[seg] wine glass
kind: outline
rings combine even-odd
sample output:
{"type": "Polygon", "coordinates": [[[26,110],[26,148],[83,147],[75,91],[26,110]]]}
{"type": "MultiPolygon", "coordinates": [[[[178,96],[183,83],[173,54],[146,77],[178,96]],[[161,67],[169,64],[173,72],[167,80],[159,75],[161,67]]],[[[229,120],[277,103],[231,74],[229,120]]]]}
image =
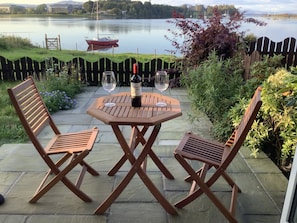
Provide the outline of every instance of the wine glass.
{"type": "MultiPolygon", "coordinates": [[[[166,71],[157,71],[156,75],[155,76],[155,88],[161,92],[161,94],[168,88],[169,84],[169,77],[166,71]]],[[[160,101],[156,103],[156,106],[160,107],[164,107],[167,106],[166,102],[165,102],[160,101]]]]}
{"type": "MultiPolygon", "coordinates": [[[[113,91],[115,89],[116,85],[116,81],[115,76],[113,71],[105,71],[104,73],[103,71],[102,79],[101,81],[103,89],[109,93],[110,96],[111,91],[113,91]]],[[[115,103],[111,102],[104,103],[106,107],[111,107],[115,106],[115,103]]]]}

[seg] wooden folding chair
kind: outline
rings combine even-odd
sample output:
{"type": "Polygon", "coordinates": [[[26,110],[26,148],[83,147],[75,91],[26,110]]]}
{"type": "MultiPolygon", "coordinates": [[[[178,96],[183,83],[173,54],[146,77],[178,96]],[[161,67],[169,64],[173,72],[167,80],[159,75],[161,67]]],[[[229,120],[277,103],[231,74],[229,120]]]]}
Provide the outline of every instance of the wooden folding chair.
{"type": "Polygon", "coordinates": [[[29,202],[31,203],[35,203],[57,183],[61,181],[75,194],[84,201],[88,202],[93,200],[79,189],[82,183],[86,171],[87,171],[94,176],[98,176],[100,174],[85,162],[84,159],[92,149],[99,130],[96,128],[73,133],[67,133],[63,134],[59,131],[43,101],[37,89],[34,81],[32,77],[29,78],[13,88],[8,89],[8,93],[18,115],[28,136],[36,149],[49,168],[44,178],[35,193],[33,197],[29,202]],[[37,137],[37,136],[46,126],[50,126],[54,133],[54,136],[44,148],[37,137]],[[79,164],[82,168],[75,183],[74,183],[65,176],[79,164]],[[53,160],[51,155],[56,155],[61,154],[60,159],[56,162],[53,160]],[[50,174],[54,177],[49,178],[50,174]]]}
{"type": "Polygon", "coordinates": [[[176,207],[181,208],[190,203],[204,193],[205,193],[214,204],[230,222],[236,222],[235,216],[235,207],[238,192],[241,192],[239,188],[227,173],[226,170],[227,168],[234,158],[242,145],[253,123],[262,104],[260,96],[261,88],[259,87],[256,91],[240,123],[225,144],[221,144],[216,142],[204,139],[192,133],[186,133],[174,153],[175,157],[182,166],[188,173],[189,175],[185,180],[193,183],[187,196],[175,204],[176,207]],[[230,206],[229,211],[222,203],[215,194],[210,190],[211,186],[222,176],[231,187],[232,191],[230,206]],[[200,161],[204,165],[196,172],[191,166],[189,160],[200,161]],[[215,172],[209,173],[211,168],[215,168],[215,172]]]}

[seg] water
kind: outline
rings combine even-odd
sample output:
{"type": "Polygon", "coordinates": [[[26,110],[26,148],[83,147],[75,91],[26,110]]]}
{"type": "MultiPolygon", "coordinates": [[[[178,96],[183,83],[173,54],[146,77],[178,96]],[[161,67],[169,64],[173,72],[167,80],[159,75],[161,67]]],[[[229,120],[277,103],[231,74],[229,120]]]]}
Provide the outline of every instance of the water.
{"type": "MultiPolygon", "coordinates": [[[[85,40],[96,36],[96,21],[85,18],[69,18],[47,17],[17,18],[8,16],[0,18],[1,35],[12,35],[19,36],[30,39],[33,44],[43,47],[45,47],[45,33],[50,38],[54,38],[60,36],[61,44],[61,48],[75,50],[86,51],[88,46],[85,40]]],[[[119,39],[119,47],[107,50],[107,52],[122,53],[161,54],[170,54],[167,50],[174,50],[170,42],[165,37],[165,35],[170,35],[168,28],[174,28],[173,25],[168,23],[166,19],[142,19],[140,20],[133,19],[129,20],[100,20],[98,26],[100,36],[104,36],[108,35],[119,39]]],[[[297,38],[297,29],[295,28],[297,24],[297,20],[291,19],[275,20],[271,19],[257,18],[268,23],[266,27],[260,27],[250,24],[244,24],[242,29],[259,37],[266,36],[276,42],[281,41],[285,38],[289,37],[293,37],[297,38]]]]}

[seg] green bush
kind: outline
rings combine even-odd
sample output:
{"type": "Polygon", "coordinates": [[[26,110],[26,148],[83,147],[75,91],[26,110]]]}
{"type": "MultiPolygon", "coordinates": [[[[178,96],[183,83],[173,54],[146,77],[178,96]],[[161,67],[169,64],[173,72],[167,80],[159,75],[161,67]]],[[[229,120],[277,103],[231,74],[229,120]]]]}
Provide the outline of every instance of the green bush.
{"type": "MultiPolygon", "coordinates": [[[[271,57],[267,56],[263,56],[262,60],[255,62],[251,67],[251,78],[246,81],[244,85],[242,85],[239,93],[236,97],[238,102],[230,109],[226,116],[230,121],[231,119],[234,127],[238,124],[238,122],[241,118],[246,107],[249,103],[250,99],[258,86],[262,86],[263,82],[267,80],[267,78],[275,73],[281,66],[282,55],[275,55],[271,57]]],[[[256,157],[261,150],[267,152],[265,148],[269,144],[269,135],[271,130],[269,126],[265,125],[264,121],[260,121],[263,115],[261,108],[258,115],[258,119],[254,122],[252,127],[246,138],[245,144],[249,147],[252,156],[256,157]]],[[[275,154],[270,158],[276,159],[280,155],[275,154]]],[[[218,127],[216,131],[218,132],[221,129],[218,127]]],[[[221,125],[225,125],[222,122],[221,125]]]]}
{"type": "Polygon", "coordinates": [[[40,81],[39,86],[39,90],[41,91],[45,91],[49,92],[58,90],[62,92],[65,92],[69,97],[73,98],[76,94],[81,92],[82,88],[80,81],[76,78],[75,73],[75,71],[72,71],[70,76],[68,73],[68,68],[69,67],[65,66],[60,69],[47,68],[46,77],[47,79],[44,81],[40,81]]]}
{"type": "Polygon", "coordinates": [[[17,48],[29,48],[27,47],[33,48],[35,47],[30,41],[29,39],[13,36],[0,36],[0,49],[3,50],[7,50],[17,48]]]}
{"type": "Polygon", "coordinates": [[[295,147],[297,143],[297,128],[296,130],[297,122],[297,76],[291,73],[284,69],[281,69],[273,75],[268,78],[263,85],[262,96],[263,104],[262,108],[263,114],[263,121],[267,127],[270,131],[270,142],[276,150],[271,152],[278,155],[276,162],[282,169],[286,169],[295,153],[295,147]]]}
{"type": "Polygon", "coordinates": [[[5,143],[14,143],[23,142],[29,139],[25,133],[25,132],[19,119],[16,114],[15,110],[12,105],[7,92],[7,88],[9,88],[14,86],[19,83],[17,82],[5,82],[5,84],[2,80],[0,83],[0,95],[1,93],[0,102],[0,121],[1,125],[0,132],[0,145],[4,144],[5,143]]]}
{"type": "MultiPolygon", "coordinates": [[[[214,52],[204,61],[197,67],[189,71],[189,74],[183,76],[181,82],[187,87],[188,93],[194,109],[204,112],[210,119],[215,126],[224,123],[218,131],[222,133],[214,133],[224,137],[229,134],[232,127],[232,123],[230,120],[226,121],[228,118],[226,115],[230,108],[235,104],[236,100],[235,95],[238,95],[240,88],[243,83],[242,72],[243,72],[241,60],[237,57],[225,60],[220,59],[214,52]]],[[[214,132],[216,132],[216,127],[214,127],[214,132]]]]}
{"type": "MultiPolygon", "coordinates": [[[[261,96],[263,103],[257,119],[254,123],[251,130],[246,138],[245,145],[249,147],[252,155],[256,157],[260,151],[264,151],[276,164],[283,171],[286,176],[289,172],[291,163],[295,153],[295,149],[297,142],[297,76],[284,69],[275,69],[275,73],[269,76],[262,84],[262,91],[261,96]]],[[[242,114],[250,99],[251,94],[249,97],[244,97],[228,111],[228,117],[232,120],[233,126],[237,125],[242,114]]]]}
{"type": "Polygon", "coordinates": [[[55,69],[49,68],[47,70],[47,76],[46,74],[47,79],[42,81],[38,82],[38,88],[45,103],[50,113],[56,112],[60,110],[65,110],[73,108],[76,106],[77,102],[74,98],[76,94],[80,93],[82,91],[81,84],[76,78],[73,74],[68,76],[68,67],[66,66],[61,69],[62,70],[56,72],[55,69]]]}
{"type": "Polygon", "coordinates": [[[40,92],[43,99],[50,113],[52,113],[56,112],[60,110],[67,110],[73,108],[77,105],[77,100],[75,99],[73,99],[67,95],[65,91],[55,90],[49,92],[48,91],[44,92],[40,92]]]}

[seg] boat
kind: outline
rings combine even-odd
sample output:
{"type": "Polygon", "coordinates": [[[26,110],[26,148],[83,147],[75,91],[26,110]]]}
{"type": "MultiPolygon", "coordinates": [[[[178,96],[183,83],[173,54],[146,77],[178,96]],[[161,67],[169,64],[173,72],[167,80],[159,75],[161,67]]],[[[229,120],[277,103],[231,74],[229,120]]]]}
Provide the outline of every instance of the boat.
{"type": "Polygon", "coordinates": [[[100,39],[98,29],[98,24],[97,24],[99,20],[99,4],[97,0],[96,9],[96,25],[97,37],[96,37],[92,39],[86,39],[87,44],[88,42],[89,47],[90,45],[93,46],[97,45],[98,46],[112,46],[118,43],[119,40],[117,39],[111,38],[110,36],[106,37],[101,37],[100,39]]]}
{"type": "Polygon", "coordinates": [[[100,38],[88,39],[86,41],[88,44],[89,45],[107,46],[112,46],[118,43],[119,40],[117,39],[113,39],[110,37],[104,37],[100,38]]]}
{"type": "Polygon", "coordinates": [[[119,46],[116,42],[115,44],[106,45],[90,44],[88,46],[87,51],[107,51],[111,49],[115,48],[119,46]]]}

